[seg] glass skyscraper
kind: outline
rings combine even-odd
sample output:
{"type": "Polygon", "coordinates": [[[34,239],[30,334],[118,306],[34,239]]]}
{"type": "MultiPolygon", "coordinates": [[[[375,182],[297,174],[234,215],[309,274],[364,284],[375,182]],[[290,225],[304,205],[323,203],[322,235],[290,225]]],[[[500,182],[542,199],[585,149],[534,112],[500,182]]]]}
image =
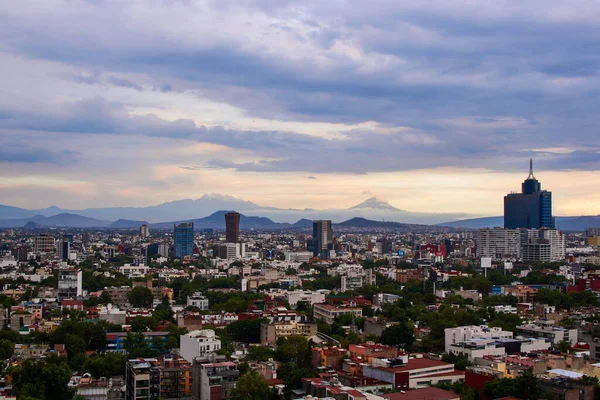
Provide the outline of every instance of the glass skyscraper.
{"type": "Polygon", "coordinates": [[[174,225],[175,249],[175,258],[182,258],[186,256],[190,256],[193,254],[194,246],[194,234],[193,223],[190,222],[186,223],[182,223],[174,225]]]}
{"type": "Polygon", "coordinates": [[[539,229],[543,227],[551,229],[555,228],[554,219],[552,215],[552,196],[551,192],[541,189],[541,183],[533,176],[532,162],[530,159],[530,172],[528,177],[522,184],[522,193],[512,193],[505,196],[504,201],[504,227],[508,229],[516,229],[520,228],[535,229],[539,229]]]}

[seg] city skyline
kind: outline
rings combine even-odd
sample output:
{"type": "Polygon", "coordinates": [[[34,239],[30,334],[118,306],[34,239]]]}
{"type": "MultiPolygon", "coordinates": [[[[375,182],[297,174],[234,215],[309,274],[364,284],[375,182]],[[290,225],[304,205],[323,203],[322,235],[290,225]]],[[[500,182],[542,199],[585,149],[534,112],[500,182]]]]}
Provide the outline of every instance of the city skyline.
{"type": "Polygon", "coordinates": [[[219,192],[279,208],[346,208],[376,194],[396,207],[415,212],[467,213],[481,216],[502,214],[502,196],[518,189],[527,160],[533,156],[539,176],[553,190],[554,215],[600,215],[599,144],[595,135],[599,59],[587,50],[598,45],[600,5],[588,1],[575,8],[558,2],[528,3],[483,1],[458,5],[439,1],[427,5],[404,2],[379,2],[372,5],[312,2],[158,2],[151,5],[141,1],[88,3],[52,0],[38,4],[13,4],[0,11],[2,37],[0,89],[0,203],[33,209],[57,205],[65,208],[145,206],[219,192]]]}

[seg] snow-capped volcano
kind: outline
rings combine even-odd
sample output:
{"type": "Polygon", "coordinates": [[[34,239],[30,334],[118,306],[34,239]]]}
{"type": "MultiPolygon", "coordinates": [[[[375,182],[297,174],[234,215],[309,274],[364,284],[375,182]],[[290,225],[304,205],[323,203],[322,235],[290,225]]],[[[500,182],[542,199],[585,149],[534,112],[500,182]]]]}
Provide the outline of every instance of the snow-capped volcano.
{"type": "Polygon", "coordinates": [[[399,209],[392,206],[392,205],[385,201],[376,197],[371,197],[361,203],[349,208],[349,210],[366,209],[376,210],[397,211],[403,211],[399,209]]]}

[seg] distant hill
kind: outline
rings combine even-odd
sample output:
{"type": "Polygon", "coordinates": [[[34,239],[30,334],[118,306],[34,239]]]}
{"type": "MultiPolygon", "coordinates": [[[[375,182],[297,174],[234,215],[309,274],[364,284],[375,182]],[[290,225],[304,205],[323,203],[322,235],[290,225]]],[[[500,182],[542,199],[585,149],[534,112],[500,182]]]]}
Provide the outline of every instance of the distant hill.
{"type": "Polygon", "coordinates": [[[308,228],[312,227],[313,223],[313,221],[308,219],[303,218],[298,221],[290,226],[293,228],[308,228]]]}
{"type": "Polygon", "coordinates": [[[64,213],[48,217],[41,215],[36,215],[30,218],[16,219],[8,219],[0,220],[0,228],[18,228],[27,226],[28,227],[33,227],[32,223],[39,227],[58,227],[81,228],[85,228],[106,227],[110,225],[110,221],[105,221],[74,214],[67,213],[64,213]]]}
{"type": "Polygon", "coordinates": [[[600,228],[600,216],[581,216],[579,217],[557,217],[556,222],[557,228],[564,231],[583,231],[588,228],[600,228]]]}
{"type": "Polygon", "coordinates": [[[108,226],[109,228],[120,229],[131,229],[138,228],[142,225],[144,224],[148,224],[148,222],[144,221],[140,221],[123,219],[119,219],[108,226]]]}
{"type": "MultiPolygon", "coordinates": [[[[161,223],[151,224],[149,228],[162,229],[172,229],[174,224],[182,222],[190,222],[194,223],[194,229],[210,229],[225,230],[225,219],[224,215],[231,211],[220,210],[206,217],[181,221],[165,222],[161,223]]],[[[277,223],[266,217],[248,216],[241,214],[240,219],[240,229],[281,229],[290,228],[292,225],[288,223],[277,223]]]]}
{"type": "MultiPolygon", "coordinates": [[[[583,231],[588,228],[600,227],[600,216],[578,216],[574,217],[555,217],[556,228],[563,231],[583,231]]],[[[438,224],[440,226],[445,226],[457,228],[461,228],[476,229],[483,228],[504,227],[504,219],[501,215],[496,217],[488,217],[471,219],[461,220],[438,224]]]]}
{"type": "Polygon", "coordinates": [[[390,229],[397,228],[406,228],[409,224],[394,222],[375,221],[360,217],[355,217],[343,222],[333,225],[336,226],[345,227],[368,228],[386,228],[390,229]]]}
{"type": "Polygon", "coordinates": [[[488,217],[469,219],[455,221],[438,224],[440,226],[445,226],[457,228],[478,229],[483,228],[504,227],[504,216],[496,216],[494,217],[488,217]]]}

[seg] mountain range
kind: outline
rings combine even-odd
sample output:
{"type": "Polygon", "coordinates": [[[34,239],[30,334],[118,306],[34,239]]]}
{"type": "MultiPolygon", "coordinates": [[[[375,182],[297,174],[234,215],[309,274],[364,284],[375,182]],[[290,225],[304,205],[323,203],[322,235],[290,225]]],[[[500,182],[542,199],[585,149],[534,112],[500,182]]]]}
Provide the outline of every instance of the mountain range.
{"type": "MultiPolygon", "coordinates": [[[[436,225],[442,227],[474,229],[489,227],[503,226],[502,216],[464,219],[470,215],[460,214],[438,214],[416,213],[396,208],[387,202],[375,197],[369,198],[359,204],[346,209],[284,209],[267,206],[261,206],[249,201],[226,195],[208,194],[194,200],[188,199],[164,203],[154,206],[140,207],[91,208],[79,210],[62,209],[55,206],[37,210],[31,210],[10,206],[0,205],[0,228],[35,227],[112,228],[136,228],[145,223],[155,229],[172,228],[174,222],[193,221],[196,229],[224,229],[224,210],[236,210],[242,214],[240,225],[241,229],[281,229],[310,227],[313,219],[329,219],[341,227],[354,227],[358,228],[371,227],[400,228],[412,225],[436,225]]],[[[556,227],[564,231],[580,231],[592,227],[600,227],[600,216],[580,216],[576,217],[556,217],[556,227]]]]}
{"type": "Polygon", "coordinates": [[[293,223],[301,219],[329,219],[335,222],[342,222],[354,217],[360,217],[375,220],[397,221],[416,224],[435,224],[447,221],[467,218],[472,216],[467,214],[451,214],[419,213],[399,209],[376,197],[372,197],[350,208],[304,209],[285,209],[268,206],[264,206],[232,196],[216,194],[207,194],[197,199],[186,199],[163,203],[155,206],[143,207],[128,207],[90,208],[78,210],[64,209],[54,206],[43,209],[31,210],[16,207],[0,205],[0,220],[26,219],[56,216],[62,214],[72,214],[103,221],[114,221],[121,220],[144,221],[155,223],[196,219],[210,215],[221,210],[235,210],[246,215],[259,215],[275,221],[293,223]]]}

